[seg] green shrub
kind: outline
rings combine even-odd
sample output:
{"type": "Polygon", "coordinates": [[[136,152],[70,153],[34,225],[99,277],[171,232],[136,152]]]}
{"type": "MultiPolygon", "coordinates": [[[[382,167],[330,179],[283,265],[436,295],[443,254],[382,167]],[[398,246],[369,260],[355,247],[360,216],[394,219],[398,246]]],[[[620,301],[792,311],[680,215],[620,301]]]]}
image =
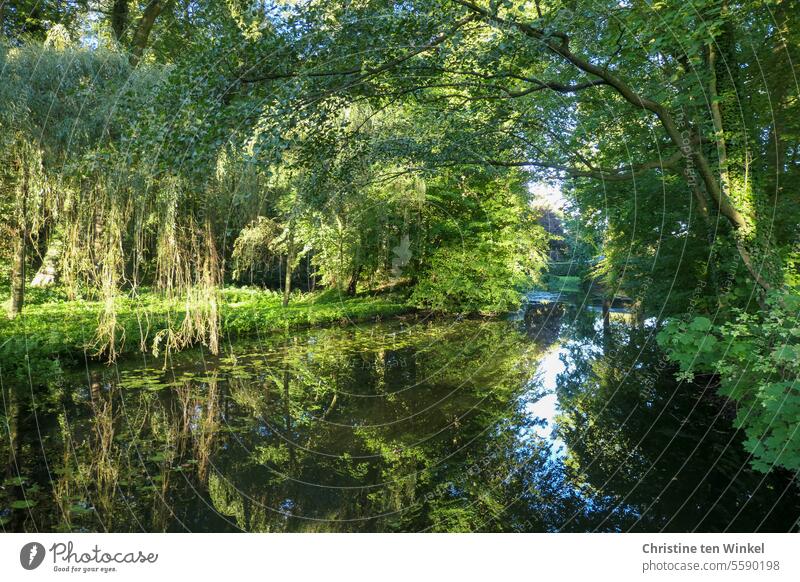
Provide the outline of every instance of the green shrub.
{"type": "Polygon", "coordinates": [[[757,314],[735,309],[732,321],[716,325],[706,317],[695,317],[690,321],[671,321],[658,336],[659,343],[667,350],[669,357],[680,365],[682,378],[690,379],[697,373],[713,373],[720,377],[720,393],[737,402],[736,426],[746,432],[745,445],[752,455],[752,466],[764,473],[778,465],[796,473],[800,467],[800,295],[790,292],[773,293],[766,301],[765,309],[757,314]]]}
{"type": "Polygon", "coordinates": [[[516,309],[520,304],[522,296],[521,291],[530,286],[535,272],[532,264],[520,261],[512,246],[485,241],[473,247],[442,247],[433,254],[430,267],[418,283],[411,297],[411,302],[416,306],[441,312],[494,313],[516,309]]]}

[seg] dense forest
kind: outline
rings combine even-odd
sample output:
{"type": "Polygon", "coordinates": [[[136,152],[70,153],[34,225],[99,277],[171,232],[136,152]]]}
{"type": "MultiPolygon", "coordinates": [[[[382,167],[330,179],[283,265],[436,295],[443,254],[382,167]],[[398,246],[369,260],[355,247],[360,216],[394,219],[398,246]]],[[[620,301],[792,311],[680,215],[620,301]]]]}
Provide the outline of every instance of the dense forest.
{"type": "Polygon", "coordinates": [[[0,0],[0,301],[0,375],[4,391],[47,384],[70,362],[117,361],[126,353],[146,353],[162,358],[194,345],[219,355],[230,338],[297,327],[415,313],[487,317],[515,312],[531,290],[570,280],[611,302],[621,297],[651,329],[663,353],[655,371],[709,384],[736,410],[731,422],[744,431],[749,463],[759,471],[800,471],[800,83],[800,5],[788,0],[212,0],[0,0]],[[562,207],[546,209],[536,197],[537,190],[558,190],[562,207]]]}

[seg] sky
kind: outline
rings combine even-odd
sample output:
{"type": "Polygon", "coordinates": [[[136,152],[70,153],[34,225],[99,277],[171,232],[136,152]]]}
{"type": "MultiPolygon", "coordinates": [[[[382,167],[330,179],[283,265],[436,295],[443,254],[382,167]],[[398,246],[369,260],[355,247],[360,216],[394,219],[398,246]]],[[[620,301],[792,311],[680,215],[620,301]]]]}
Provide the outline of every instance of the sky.
{"type": "Polygon", "coordinates": [[[541,182],[531,182],[528,187],[534,202],[542,201],[546,201],[555,209],[563,209],[566,200],[562,197],[560,186],[541,182]]]}

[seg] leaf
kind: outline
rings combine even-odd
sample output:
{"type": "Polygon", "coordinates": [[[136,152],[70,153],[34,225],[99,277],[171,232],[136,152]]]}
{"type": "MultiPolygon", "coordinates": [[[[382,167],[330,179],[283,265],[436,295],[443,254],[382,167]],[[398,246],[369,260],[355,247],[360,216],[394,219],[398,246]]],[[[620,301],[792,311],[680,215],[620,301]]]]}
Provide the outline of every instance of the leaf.
{"type": "Polygon", "coordinates": [[[696,317],[689,325],[689,329],[696,331],[706,332],[711,329],[712,325],[711,321],[708,318],[700,316],[702,317],[696,317]]]}
{"type": "Polygon", "coordinates": [[[714,348],[717,343],[717,339],[711,335],[703,337],[697,349],[702,352],[711,352],[714,348]]]}
{"type": "Polygon", "coordinates": [[[93,508],[78,504],[74,504],[70,506],[69,511],[74,514],[81,515],[91,513],[95,510],[93,508]]]}
{"type": "Polygon", "coordinates": [[[787,362],[796,361],[800,355],[800,350],[798,350],[798,346],[788,345],[784,345],[773,350],[772,356],[775,361],[782,362],[787,362]]]}

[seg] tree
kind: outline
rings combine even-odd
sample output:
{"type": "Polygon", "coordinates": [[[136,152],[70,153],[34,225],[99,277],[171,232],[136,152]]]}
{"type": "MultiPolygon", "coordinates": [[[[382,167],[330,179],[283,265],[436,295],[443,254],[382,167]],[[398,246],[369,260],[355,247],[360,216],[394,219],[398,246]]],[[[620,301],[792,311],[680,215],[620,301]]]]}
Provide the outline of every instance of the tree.
{"type": "MultiPolygon", "coordinates": [[[[780,269],[773,267],[789,241],[762,225],[774,205],[761,180],[745,170],[770,146],[763,138],[765,125],[747,127],[758,115],[741,115],[735,104],[736,71],[743,71],[744,42],[750,42],[765,54],[784,54],[791,49],[780,28],[766,27],[771,14],[767,8],[732,7],[723,2],[710,5],[664,4],[655,9],[644,3],[562,7],[556,3],[489,2],[453,1],[410,5],[407,10],[393,15],[388,4],[376,3],[360,8],[312,5],[293,16],[308,24],[335,14],[342,16],[343,28],[305,68],[250,72],[241,81],[248,83],[271,83],[296,76],[316,83],[320,95],[358,94],[391,99],[408,95],[435,103],[439,110],[460,102],[487,114],[490,124],[472,124],[473,139],[482,138],[482,147],[465,152],[463,147],[430,163],[520,166],[572,178],[614,182],[635,180],[648,173],[679,178],[693,199],[713,230],[717,214],[727,223],[735,251],[755,285],[767,290],[781,281],[780,269]],[[367,14],[383,11],[391,26],[375,29],[358,51],[350,40],[364,38],[363,27],[367,14]],[[628,138],[624,146],[602,138],[601,130],[609,136],[624,133],[628,138]],[[576,130],[566,137],[557,125],[570,118],[576,130]],[[654,16],[671,34],[645,25],[654,16]],[[353,63],[352,54],[370,54],[365,62],[353,63]],[[657,150],[657,159],[641,159],[647,150],[657,150]],[[334,61],[347,64],[333,69],[321,63],[334,61]],[[492,42],[481,40],[491,30],[492,42]],[[547,69],[554,78],[541,78],[547,69]],[[719,59],[720,46],[728,53],[719,59]],[[400,52],[399,46],[415,47],[400,52]],[[723,80],[720,69],[729,71],[723,80]]],[[[315,30],[307,36],[308,43],[321,42],[315,30]]],[[[778,3],[783,19],[789,18],[786,3],[778,3]]],[[[775,167],[779,175],[787,171],[786,167],[775,167]]]]}

